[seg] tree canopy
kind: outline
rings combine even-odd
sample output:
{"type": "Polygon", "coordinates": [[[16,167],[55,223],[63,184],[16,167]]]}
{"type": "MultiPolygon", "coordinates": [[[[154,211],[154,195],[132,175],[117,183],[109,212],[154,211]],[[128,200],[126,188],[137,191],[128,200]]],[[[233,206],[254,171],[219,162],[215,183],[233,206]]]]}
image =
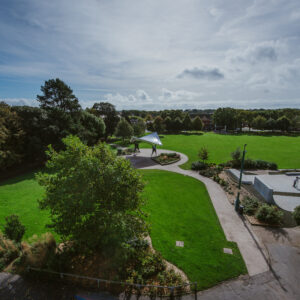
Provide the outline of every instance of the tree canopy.
{"type": "Polygon", "coordinates": [[[39,202],[41,209],[49,209],[52,223],[49,225],[65,240],[69,239],[74,241],[79,245],[92,249],[102,246],[113,251],[136,238],[141,238],[147,231],[144,215],[141,209],[143,202],[141,195],[144,185],[138,171],[131,167],[130,162],[122,158],[118,158],[106,145],[102,144],[92,147],[83,144],[78,137],[69,136],[63,140],[66,149],[58,153],[50,146],[48,151],[49,159],[46,165],[47,169],[46,173],[38,173],[37,178],[39,184],[45,187],[45,195],[39,202]]]}
{"type": "Polygon", "coordinates": [[[44,109],[58,109],[64,112],[75,112],[81,109],[81,107],[78,100],[70,87],[66,85],[63,81],[58,78],[54,79],[51,79],[45,82],[43,86],[41,86],[42,95],[37,95],[37,99],[40,103],[40,107],[44,109]]]}

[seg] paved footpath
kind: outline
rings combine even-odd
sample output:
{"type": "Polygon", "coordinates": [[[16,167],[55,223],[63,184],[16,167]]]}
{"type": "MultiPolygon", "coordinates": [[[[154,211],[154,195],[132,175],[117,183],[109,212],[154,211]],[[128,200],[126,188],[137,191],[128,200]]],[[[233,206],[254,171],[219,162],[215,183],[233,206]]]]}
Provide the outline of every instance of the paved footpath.
{"type": "MultiPolygon", "coordinates": [[[[244,220],[235,211],[233,207],[228,200],[225,192],[219,185],[209,178],[202,176],[197,172],[190,170],[182,170],[179,166],[188,160],[187,156],[181,153],[181,160],[174,164],[162,166],[154,162],[151,158],[151,149],[141,149],[141,152],[127,157],[131,162],[134,167],[142,169],[157,169],[174,172],[184,175],[192,177],[204,183],[206,187],[227,239],[227,240],[236,242],[237,243],[246,265],[250,276],[256,275],[268,271],[269,267],[260,244],[254,233],[244,220]]],[[[158,154],[162,153],[175,152],[173,151],[163,150],[159,149],[158,154]]]]}

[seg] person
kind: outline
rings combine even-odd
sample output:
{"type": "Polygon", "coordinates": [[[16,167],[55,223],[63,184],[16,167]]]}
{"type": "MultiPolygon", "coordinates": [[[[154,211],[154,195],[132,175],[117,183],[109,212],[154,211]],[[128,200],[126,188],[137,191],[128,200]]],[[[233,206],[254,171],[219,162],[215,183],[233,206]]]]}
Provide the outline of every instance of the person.
{"type": "Polygon", "coordinates": [[[152,152],[151,156],[155,153],[157,155],[156,145],[152,145],[152,152]]]}
{"type": "Polygon", "coordinates": [[[136,140],[134,143],[134,152],[140,152],[139,148],[139,144],[136,140]]]}
{"type": "Polygon", "coordinates": [[[297,176],[294,181],[293,186],[295,188],[299,187],[298,186],[299,177],[297,176]]]}

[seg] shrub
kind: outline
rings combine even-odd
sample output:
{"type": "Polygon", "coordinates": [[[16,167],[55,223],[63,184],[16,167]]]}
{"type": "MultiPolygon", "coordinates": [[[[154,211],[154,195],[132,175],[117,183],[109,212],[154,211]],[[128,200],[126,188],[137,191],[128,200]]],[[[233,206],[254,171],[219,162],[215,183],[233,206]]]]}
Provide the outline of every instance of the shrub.
{"type": "Polygon", "coordinates": [[[277,170],[277,164],[275,163],[262,160],[255,160],[248,158],[249,159],[245,159],[244,164],[244,169],[266,169],[277,170]]]}
{"type": "Polygon", "coordinates": [[[280,211],[278,207],[274,206],[266,205],[268,204],[262,204],[258,209],[255,215],[256,218],[260,221],[275,225],[279,225],[282,221],[283,214],[282,211],[280,211]]]}
{"type": "Polygon", "coordinates": [[[299,224],[300,226],[300,205],[298,206],[294,209],[293,216],[298,226],[299,224]]]}
{"type": "Polygon", "coordinates": [[[231,153],[231,156],[234,161],[240,162],[241,156],[241,151],[239,147],[237,149],[231,153]]]}
{"type": "Polygon", "coordinates": [[[201,160],[202,158],[203,163],[207,160],[208,160],[209,155],[208,152],[207,148],[206,147],[202,147],[199,151],[198,156],[201,160]]]}
{"type": "Polygon", "coordinates": [[[198,171],[199,170],[203,170],[207,169],[208,165],[206,163],[199,161],[195,161],[197,162],[193,162],[191,166],[191,169],[194,170],[198,171]]]}
{"type": "Polygon", "coordinates": [[[243,200],[244,212],[245,214],[250,215],[254,215],[258,208],[259,208],[260,204],[260,202],[256,199],[248,197],[247,197],[243,200]]]}
{"type": "Polygon", "coordinates": [[[23,236],[25,232],[25,226],[21,224],[21,223],[18,216],[16,215],[11,215],[7,217],[6,218],[6,223],[4,227],[4,233],[6,236],[8,238],[17,242],[17,243],[21,241],[23,236]]]}

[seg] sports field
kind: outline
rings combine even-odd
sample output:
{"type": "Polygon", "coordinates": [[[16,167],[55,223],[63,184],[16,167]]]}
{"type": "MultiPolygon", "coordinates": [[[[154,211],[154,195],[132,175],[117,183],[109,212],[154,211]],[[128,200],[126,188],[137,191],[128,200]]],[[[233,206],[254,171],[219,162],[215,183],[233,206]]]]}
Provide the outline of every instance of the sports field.
{"type": "MultiPolygon", "coordinates": [[[[246,157],[265,160],[277,163],[279,168],[300,168],[300,136],[296,137],[280,136],[259,136],[243,134],[244,135],[224,135],[212,133],[205,133],[201,135],[162,135],[164,136],[161,140],[163,144],[160,148],[177,151],[186,154],[189,158],[188,162],[181,166],[183,169],[189,169],[193,161],[199,160],[197,155],[200,148],[206,146],[209,152],[209,158],[208,162],[219,163],[225,162],[231,159],[230,154],[233,151],[238,147],[242,149],[244,144],[247,144],[247,152],[246,157]]],[[[143,143],[139,146],[147,148],[152,147],[148,144],[143,143]]]]}

